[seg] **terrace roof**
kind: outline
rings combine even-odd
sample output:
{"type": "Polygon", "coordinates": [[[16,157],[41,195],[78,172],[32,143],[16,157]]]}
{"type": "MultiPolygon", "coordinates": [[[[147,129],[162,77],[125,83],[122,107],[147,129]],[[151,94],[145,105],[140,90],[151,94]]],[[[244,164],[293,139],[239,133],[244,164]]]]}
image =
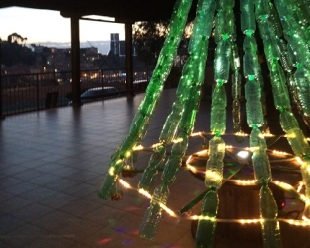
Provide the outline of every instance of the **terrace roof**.
{"type": "MultiPolygon", "coordinates": [[[[107,0],[65,0],[59,1],[51,0],[47,1],[37,0],[0,0],[0,8],[17,6],[15,7],[23,7],[39,9],[44,9],[60,11],[62,16],[69,17],[73,15],[78,16],[94,15],[114,17],[116,22],[122,22],[149,21],[164,20],[170,18],[175,1],[173,0],[113,0],[115,1],[107,0]]],[[[190,16],[193,16],[195,12],[195,8],[197,0],[194,0],[190,16]]]]}

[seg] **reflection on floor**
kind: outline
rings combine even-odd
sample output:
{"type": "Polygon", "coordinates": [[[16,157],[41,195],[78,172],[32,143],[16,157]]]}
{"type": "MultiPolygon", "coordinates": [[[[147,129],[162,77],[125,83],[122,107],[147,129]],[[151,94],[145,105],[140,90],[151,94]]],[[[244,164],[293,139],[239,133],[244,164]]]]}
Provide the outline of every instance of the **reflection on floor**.
{"type": "MultiPolygon", "coordinates": [[[[97,193],[108,167],[110,157],[127,133],[129,126],[144,95],[136,95],[132,101],[122,98],[87,104],[78,109],[68,107],[7,117],[0,125],[0,247],[54,248],[69,247],[98,247],[117,248],[122,247],[147,248],[158,248],[162,247],[185,248],[195,247],[191,232],[191,221],[169,217],[165,212],[154,240],[150,241],[140,238],[138,234],[139,226],[149,201],[134,190],[124,189],[124,198],[120,201],[106,201],[98,198],[97,193]]],[[[177,211],[205,189],[204,183],[198,180],[185,170],[178,172],[177,180],[170,187],[171,194],[168,203],[169,207],[177,211]]],[[[147,146],[157,142],[160,131],[165,119],[170,112],[175,96],[174,90],[165,90],[152,121],[144,143],[147,146]]],[[[202,101],[195,130],[209,130],[209,101],[202,101]]],[[[192,138],[188,153],[199,151],[201,141],[192,138]]],[[[232,247],[237,242],[230,239],[222,239],[215,247],[232,247]]],[[[149,154],[141,154],[137,167],[141,168],[146,165],[149,154]]],[[[137,185],[139,176],[128,180],[133,186],[137,185]]],[[[251,242],[239,247],[262,247],[251,242]]],[[[199,214],[199,205],[192,211],[199,214]]]]}

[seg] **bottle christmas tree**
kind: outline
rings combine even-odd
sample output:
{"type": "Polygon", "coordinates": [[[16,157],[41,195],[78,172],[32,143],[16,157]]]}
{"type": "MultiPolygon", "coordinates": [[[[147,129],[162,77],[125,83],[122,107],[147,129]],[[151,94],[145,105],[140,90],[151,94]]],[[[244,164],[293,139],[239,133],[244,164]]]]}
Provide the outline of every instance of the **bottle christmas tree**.
{"type": "MultiPolygon", "coordinates": [[[[143,172],[138,189],[148,195],[160,168],[163,168],[161,182],[155,189],[140,228],[140,236],[153,239],[163,211],[166,207],[169,196],[169,185],[174,182],[187,150],[189,138],[192,134],[201,97],[201,89],[203,85],[210,38],[216,43],[214,66],[214,85],[212,93],[212,100],[209,149],[204,172],[206,191],[187,206],[191,206],[201,200],[202,204],[196,235],[196,247],[213,247],[214,232],[216,228],[219,199],[218,192],[225,180],[225,155],[229,154],[222,136],[225,135],[227,97],[225,86],[231,83],[232,93],[232,122],[236,133],[242,133],[241,112],[242,73],[245,83],[244,88],[246,103],[246,119],[250,130],[249,143],[252,156],[252,167],[254,174],[254,183],[260,186],[259,197],[260,220],[242,220],[248,223],[257,221],[261,223],[263,247],[282,248],[279,221],[285,221],[278,218],[278,208],[269,185],[273,180],[268,153],[266,137],[268,126],[266,115],[270,106],[266,105],[265,97],[264,76],[259,62],[258,39],[262,43],[270,77],[274,106],[279,113],[280,124],[287,140],[300,165],[300,171],[305,189],[304,195],[297,192],[293,187],[282,182],[276,182],[279,186],[292,193],[306,204],[302,220],[289,222],[308,225],[310,194],[310,150],[308,142],[292,110],[292,104],[297,107],[297,111],[308,127],[310,126],[310,25],[310,3],[306,0],[247,0],[237,1],[240,9],[236,10],[235,0],[199,0],[188,49],[189,57],[185,63],[176,93],[177,98],[172,107],[172,112],[167,118],[147,166],[143,172]],[[237,29],[241,29],[243,44],[237,46],[237,29]],[[239,13],[240,26],[236,26],[236,19],[235,13],[239,13]],[[171,150],[168,157],[167,148],[170,144],[171,150]]],[[[118,198],[119,192],[117,185],[123,170],[135,170],[133,166],[128,164],[137,153],[136,146],[142,143],[150,120],[162,92],[164,83],[171,69],[186,22],[188,13],[192,4],[191,0],[177,0],[170,20],[170,30],[160,54],[144,98],[132,123],[128,134],[112,156],[109,170],[98,195],[103,199],[118,198]]]]}

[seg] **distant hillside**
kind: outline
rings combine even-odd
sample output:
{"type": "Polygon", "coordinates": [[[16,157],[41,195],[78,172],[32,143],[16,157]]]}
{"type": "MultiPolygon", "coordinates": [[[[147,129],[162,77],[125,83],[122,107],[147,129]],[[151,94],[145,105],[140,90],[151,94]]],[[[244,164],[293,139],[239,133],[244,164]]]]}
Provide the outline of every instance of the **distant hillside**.
{"type": "MultiPolygon", "coordinates": [[[[85,48],[93,46],[97,48],[98,48],[99,53],[104,54],[102,55],[107,55],[110,49],[110,41],[91,41],[87,42],[81,42],[80,45],[81,48],[85,48]]],[[[69,48],[71,47],[71,43],[69,42],[41,42],[35,45],[39,45],[48,47],[65,48],[69,48]]]]}

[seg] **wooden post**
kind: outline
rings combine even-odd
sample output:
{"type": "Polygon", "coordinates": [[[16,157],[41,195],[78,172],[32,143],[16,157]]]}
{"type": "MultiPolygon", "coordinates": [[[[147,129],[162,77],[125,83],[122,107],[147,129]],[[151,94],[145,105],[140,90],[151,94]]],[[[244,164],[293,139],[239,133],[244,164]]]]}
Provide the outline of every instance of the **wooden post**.
{"type": "Polygon", "coordinates": [[[71,56],[72,76],[72,100],[73,106],[81,106],[81,101],[80,97],[81,93],[80,76],[80,49],[79,28],[79,17],[77,16],[71,16],[71,56]]]}
{"type": "Polygon", "coordinates": [[[127,99],[130,99],[134,97],[133,80],[133,61],[132,50],[133,52],[132,45],[132,23],[125,23],[125,39],[126,67],[126,83],[127,99]]]}

